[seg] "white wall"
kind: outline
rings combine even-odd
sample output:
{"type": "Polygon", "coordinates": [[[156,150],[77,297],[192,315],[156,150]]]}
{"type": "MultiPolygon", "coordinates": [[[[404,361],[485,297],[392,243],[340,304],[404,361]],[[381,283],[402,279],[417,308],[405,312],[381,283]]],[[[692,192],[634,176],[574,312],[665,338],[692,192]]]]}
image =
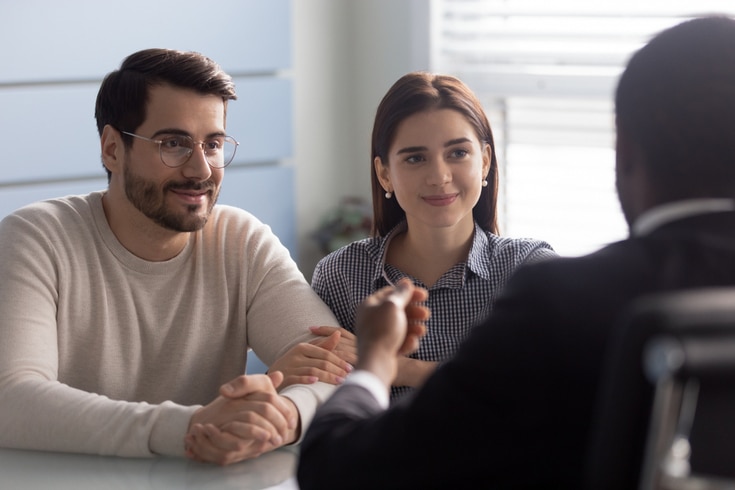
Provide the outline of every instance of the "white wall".
{"type": "Polygon", "coordinates": [[[297,234],[299,249],[299,265],[308,279],[322,254],[309,235],[318,225],[323,215],[337,204],[342,196],[355,195],[370,199],[370,137],[375,110],[382,96],[397,78],[409,71],[428,68],[429,53],[428,34],[429,0],[293,0],[294,134],[294,162],[296,170],[297,234]]]}

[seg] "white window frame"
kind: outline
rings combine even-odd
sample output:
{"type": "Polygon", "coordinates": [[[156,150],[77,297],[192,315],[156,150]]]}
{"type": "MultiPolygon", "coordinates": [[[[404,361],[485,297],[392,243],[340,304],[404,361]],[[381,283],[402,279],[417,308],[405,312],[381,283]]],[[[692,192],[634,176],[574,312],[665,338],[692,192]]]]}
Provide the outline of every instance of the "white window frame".
{"type": "Polygon", "coordinates": [[[627,237],[628,229],[620,211],[614,184],[614,91],[618,78],[630,55],[658,31],[694,16],[717,12],[735,15],[735,3],[731,0],[594,0],[430,0],[430,70],[459,76],[477,93],[487,110],[496,140],[500,169],[499,215],[502,234],[546,239],[562,255],[574,256],[591,252],[606,244],[627,237]],[[445,15],[445,9],[453,9],[453,15],[445,15]]]}

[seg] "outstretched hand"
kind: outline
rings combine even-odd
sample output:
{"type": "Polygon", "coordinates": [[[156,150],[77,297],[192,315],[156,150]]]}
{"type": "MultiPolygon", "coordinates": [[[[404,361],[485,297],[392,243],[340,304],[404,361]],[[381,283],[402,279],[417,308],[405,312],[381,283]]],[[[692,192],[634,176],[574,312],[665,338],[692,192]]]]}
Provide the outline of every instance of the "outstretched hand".
{"type": "Polygon", "coordinates": [[[387,386],[391,385],[396,377],[398,357],[413,352],[418,348],[420,339],[426,332],[425,322],[430,316],[430,310],[421,303],[427,299],[428,293],[425,289],[417,287],[408,279],[403,279],[394,287],[385,287],[366,298],[358,308],[356,322],[358,357],[357,368],[368,370],[380,377],[387,386]]]}

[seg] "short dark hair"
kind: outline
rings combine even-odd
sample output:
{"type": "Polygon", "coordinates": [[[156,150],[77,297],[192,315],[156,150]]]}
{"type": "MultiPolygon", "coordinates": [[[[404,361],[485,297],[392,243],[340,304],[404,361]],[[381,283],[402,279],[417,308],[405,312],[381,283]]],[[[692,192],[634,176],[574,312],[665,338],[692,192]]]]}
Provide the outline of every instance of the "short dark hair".
{"type": "Polygon", "coordinates": [[[633,55],[620,79],[616,93],[616,115],[618,128],[644,151],[648,173],[656,187],[657,195],[653,197],[660,202],[693,197],[732,197],[735,193],[735,20],[724,16],[708,16],[689,20],[663,31],[633,55]]]}
{"type": "Polygon", "coordinates": [[[479,100],[469,87],[456,77],[419,71],[406,74],[395,82],[382,99],[376,112],[372,135],[371,166],[371,178],[373,209],[372,236],[385,236],[392,228],[405,219],[405,213],[395,199],[384,199],[384,190],[380,184],[373,163],[376,157],[380,157],[386,165],[388,161],[387,156],[398,126],[405,119],[417,113],[432,109],[452,109],[462,114],[473,127],[481,143],[487,143],[492,151],[490,167],[487,177],[488,187],[483,187],[478,202],[473,209],[473,217],[484,230],[497,233],[497,216],[498,166],[493,136],[488,119],[479,100]]]}
{"type": "MultiPolygon", "coordinates": [[[[235,87],[232,79],[219,65],[201,53],[154,48],[139,51],[128,56],[123,62],[119,69],[108,74],[103,80],[96,99],[95,114],[98,131],[101,137],[104,127],[108,124],[121,131],[133,132],[146,120],[146,107],[150,87],[163,84],[193,90],[201,94],[221,96],[224,102],[236,99],[235,87]]],[[[132,137],[123,134],[124,145],[128,146],[132,144],[132,137]]]]}

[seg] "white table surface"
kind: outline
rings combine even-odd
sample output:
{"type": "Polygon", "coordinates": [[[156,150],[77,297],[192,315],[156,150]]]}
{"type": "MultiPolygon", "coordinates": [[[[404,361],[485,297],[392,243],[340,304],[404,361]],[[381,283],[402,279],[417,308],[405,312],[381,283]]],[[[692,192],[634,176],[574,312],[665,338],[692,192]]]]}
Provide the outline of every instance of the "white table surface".
{"type": "Polygon", "coordinates": [[[172,489],[223,490],[228,489],[251,490],[298,490],[294,474],[297,462],[297,451],[290,448],[283,448],[243,462],[223,467],[174,458],[137,459],[34,451],[24,451],[0,448],[0,490],[112,490],[119,489],[132,490],[145,489],[165,490],[172,489]]]}

